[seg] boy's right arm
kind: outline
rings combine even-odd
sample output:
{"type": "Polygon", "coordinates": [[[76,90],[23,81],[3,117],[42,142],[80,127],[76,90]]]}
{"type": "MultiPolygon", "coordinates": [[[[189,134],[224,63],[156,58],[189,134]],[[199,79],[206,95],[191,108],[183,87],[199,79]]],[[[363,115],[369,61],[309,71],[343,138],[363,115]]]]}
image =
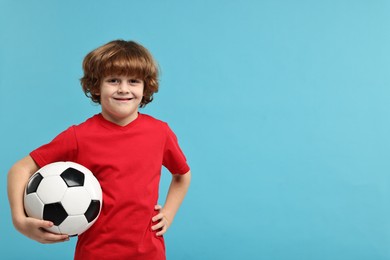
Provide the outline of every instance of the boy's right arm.
{"type": "Polygon", "coordinates": [[[69,240],[68,235],[60,235],[51,233],[44,230],[44,228],[52,227],[53,223],[49,221],[35,219],[26,216],[23,201],[25,187],[31,175],[39,169],[38,165],[34,161],[31,156],[27,156],[13,165],[8,174],[8,183],[7,187],[8,191],[8,197],[11,209],[13,223],[16,229],[23,234],[28,237],[41,243],[50,243],[63,242],[69,240]]]}

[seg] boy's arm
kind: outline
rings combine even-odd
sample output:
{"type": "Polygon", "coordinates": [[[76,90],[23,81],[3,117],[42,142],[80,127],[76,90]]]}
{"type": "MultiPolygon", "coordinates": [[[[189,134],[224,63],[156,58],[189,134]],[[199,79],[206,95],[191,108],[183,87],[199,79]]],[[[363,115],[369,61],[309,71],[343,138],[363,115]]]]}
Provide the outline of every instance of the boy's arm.
{"type": "Polygon", "coordinates": [[[177,174],[172,175],[172,180],[168,192],[166,200],[164,207],[156,205],[155,209],[159,211],[159,214],[158,214],[152,218],[152,222],[159,222],[153,226],[152,225],[152,230],[160,230],[156,234],[157,236],[161,236],[166,232],[173,220],[188,190],[190,184],[191,178],[191,173],[190,171],[185,174],[181,175],[177,174]]]}
{"type": "Polygon", "coordinates": [[[10,205],[13,223],[16,229],[23,234],[28,237],[42,243],[51,243],[60,242],[68,240],[68,235],[58,235],[46,231],[42,228],[52,227],[53,223],[49,221],[40,220],[28,217],[25,214],[23,201],[24,197],[24,190],[30,176],[40,168],[37,165],[31,157],[32,156],[27,156],[13,165],[8,174],[8,182],[7,186],[8,192],[8,197],[10,205]]]}

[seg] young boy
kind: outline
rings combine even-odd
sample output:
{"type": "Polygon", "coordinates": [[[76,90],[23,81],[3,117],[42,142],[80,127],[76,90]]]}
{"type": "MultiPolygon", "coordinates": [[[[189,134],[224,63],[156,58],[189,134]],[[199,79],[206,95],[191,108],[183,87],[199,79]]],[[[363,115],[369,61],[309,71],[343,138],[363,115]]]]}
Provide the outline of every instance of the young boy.
{"type": "Polygon", "coordinates": [[[175,135],[165,123],[137,111],[139,107],[143,107],[153,100],[153,94],[158,91],[158,68],[149,51],[137,43],[130,41],[117,40],[108,43],[90,52],[83,61],[84,75],[81,82],[84,93],[95,102],[101,104],[101,113],[93,116],[81,124],[70,127],[56,137],[49,143],[42,146],[33,151],[27,156],[13,165],[8,174],[8,195],[14,224],[17,230],[28,237],[42,243],[55,243],[69,240],[69,236],[50,233],[43,229],[54,225],[50,221],[38,220],[26,216],[23,205],[23,195],[25,186],[30,176],[40,168],[50,163],[58,161],[72,161],[83,165],[91,170],[99,181],[103,191],[103,207],[99,218],[91,228],[79,236],[75,252],[75,259],[85,260],[92,259],[131,259],[154,260],[165,259],[165,247],[162,235],[167,231],[189,187],[191,175],[186,159],[179,146],[175,135]],[[157,205],[159,183],[162,164],[172,173],[172,179],[164,207],[157,205]]]}

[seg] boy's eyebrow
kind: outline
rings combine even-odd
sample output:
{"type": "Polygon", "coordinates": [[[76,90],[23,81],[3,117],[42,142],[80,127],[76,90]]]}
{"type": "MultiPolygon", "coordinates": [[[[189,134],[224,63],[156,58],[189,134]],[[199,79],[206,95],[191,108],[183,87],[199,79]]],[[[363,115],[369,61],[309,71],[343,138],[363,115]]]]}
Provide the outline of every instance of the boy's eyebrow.
{"type": "MultiPolygon", "coordinates": [[[[104,79],[111,78],[116,78],[123,77],[120,75],[108,75],[104,77],[104,79]]],[[[134,76],[124,76],[125,77],[136,80],[143,80],[142,77],[134,76]]]]}

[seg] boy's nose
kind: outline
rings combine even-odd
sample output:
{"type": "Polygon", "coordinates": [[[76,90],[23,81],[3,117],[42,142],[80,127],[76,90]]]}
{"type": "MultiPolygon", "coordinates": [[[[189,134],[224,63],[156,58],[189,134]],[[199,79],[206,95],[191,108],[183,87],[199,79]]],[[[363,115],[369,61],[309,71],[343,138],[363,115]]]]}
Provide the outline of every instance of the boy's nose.
{"type": "Polygon", "coordinates": [[[126,82],[121,82],[123,83],[119,84],[118,88],[118,92],[121,93],[128,93],[129,91],[128,87],[126,82]]]}

